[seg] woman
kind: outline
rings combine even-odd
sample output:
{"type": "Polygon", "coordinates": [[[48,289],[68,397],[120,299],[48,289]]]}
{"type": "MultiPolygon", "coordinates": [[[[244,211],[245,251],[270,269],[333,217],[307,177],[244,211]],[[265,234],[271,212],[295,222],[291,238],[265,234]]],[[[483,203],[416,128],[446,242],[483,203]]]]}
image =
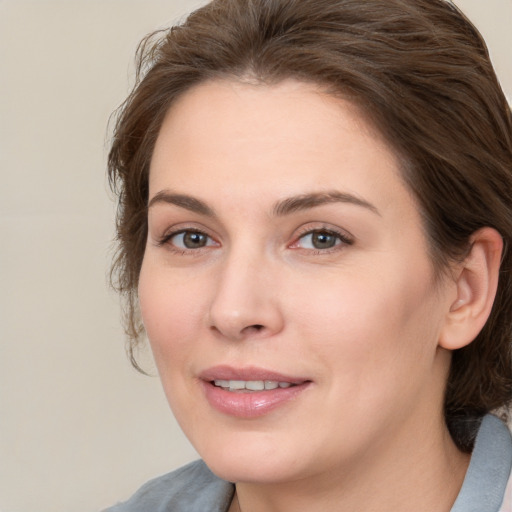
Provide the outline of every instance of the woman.
{"type": "Polygon", "coordinates": [[[110,178],[119,195],[117,285],[128,301],[128,331],[134,345],[146,332],[169,403],[184,431],[204,460],[148,483],[132,499],[110,511],[174,510],[193,511],[510,511],[512,444],[506,425],[488,412],[509,405],[512,395],[511,327],[512,117],[478,32],[451,3],[437,0],[216,0],[192,14],[182,25],[147,40],[140,50],[139,82],[120,112],[109,162],[110,178]]]}

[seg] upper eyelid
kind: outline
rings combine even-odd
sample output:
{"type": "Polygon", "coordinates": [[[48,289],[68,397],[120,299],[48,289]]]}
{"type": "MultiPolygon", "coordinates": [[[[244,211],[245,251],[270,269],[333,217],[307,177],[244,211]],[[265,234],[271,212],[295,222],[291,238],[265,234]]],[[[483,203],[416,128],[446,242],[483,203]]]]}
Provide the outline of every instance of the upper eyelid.
{"type": "Polygon", "coordinates": [[[218,238],[218,235],[213,230],[208,228],[201,223],[191,222],[178,222],[172,224],[161,230],[157,228],[154,231],[164,233],[158,237],[161,238],[178,234],[186,231],[194,232],[198,232],[206,235],[213,239],[218,238]]]}
{"type": "Polygon", "coordinates": [[[336,227],[323,224],[319,226],[311,226],[306,225],[301,227],[298,232],[294,237],[294,240],[297,240],[306,235],[317,232],[321,232],[323,231],[337,235],[346,240],[354,241],[354,237],[351,233],[344,229],[336,227]]]}
{"type": "Polygon", "coordinates": [[[175,236],[179,234],[185,233],[187,232],[204,234],[206,236],[213,238],[207,231],[199,228],[192,228],[184,227],[186,228],[181,228],[169,230],[170,231],[166,232],[164,236],[175,236]]]}

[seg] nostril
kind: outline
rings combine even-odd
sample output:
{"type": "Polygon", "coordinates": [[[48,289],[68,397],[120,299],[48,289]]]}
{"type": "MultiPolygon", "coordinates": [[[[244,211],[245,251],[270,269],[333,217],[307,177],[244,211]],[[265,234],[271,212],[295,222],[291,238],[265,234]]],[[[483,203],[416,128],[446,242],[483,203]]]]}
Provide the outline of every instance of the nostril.
{"type": "Polygon", "coordinates": [[[242,330],[242,331],[247,333],[250,332],[259,332],[264,329],[264,326],[260,324],[256,324],[248,326],[242,330]]]}

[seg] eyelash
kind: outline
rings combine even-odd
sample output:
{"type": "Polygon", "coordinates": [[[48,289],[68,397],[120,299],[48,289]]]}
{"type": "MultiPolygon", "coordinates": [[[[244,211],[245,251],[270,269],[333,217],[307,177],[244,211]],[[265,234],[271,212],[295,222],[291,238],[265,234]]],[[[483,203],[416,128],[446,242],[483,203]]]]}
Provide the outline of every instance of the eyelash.
{"type": "Polygon", "coordinates": [[[195,228],[181,228],[177,230],[167,234],[160,238],[157,242],[157,246],[161,247],[166,246],[172,251],[176,253],[181,255],[188,254],[192,254],[196,255],[202,252],[202,250],[215,244],[208,243],[208,241],[214,241],[214,239],[205,232],[199,229],[195,228]],[[179,247],[172,243],[171,240],[179,235],[183,235],[188,234],[195,235],[200,235],[206,237],[208,240],[206,244],[206,245],[201,247],[195,248],[186,248],[179,247]]]}
{"type": "Polygon", "coordinates": [[[299,234],[296,239],[291,245],[290,247],[307,251],[314,254],[329,254],[341,250],[345,246],[349,246],[354,244],[354,240],[345,232],[339,231],[330,227],[319,227],[317,228],[304,228],[299,234]],[[327,248],[320,249],[318,248],[302,248],[298,246],[299,242],[306,237],[315,234],[324,234],[328,236],[332,236],[337,239],[334,246],[327,248]]]}
{"type": "MultiPolygon", "coordinates": [[[[288,246],[293,249],[303,250],[315,254],[329,254],[333,252],[341,250],[345,246],[353,245],[354,241],[348,234],[331,228],[323,227],[317,228],[304,228],[298,235],[293,243],[288,246]],[[336,238],[335,245],[327,248],[304,248],[299,246],[299,242],[308,236],[312,236],[315,234],[323,234],[336,238]]],[[[216,244],[215,240],[205,232],[196,228],[182,228],[165,235],[156,242],[158,247],[168,246],[170,250],[180,255],[191,254],[198,255],[205,249],[216,244]],[[195,235],[201,235],[208,239],[206,245],[195,248],[183,248],[171,243],[172,239],[180,235],[188,234],[195,235]],[[215,243],[210,243],[212,241],[215,243]]]]}

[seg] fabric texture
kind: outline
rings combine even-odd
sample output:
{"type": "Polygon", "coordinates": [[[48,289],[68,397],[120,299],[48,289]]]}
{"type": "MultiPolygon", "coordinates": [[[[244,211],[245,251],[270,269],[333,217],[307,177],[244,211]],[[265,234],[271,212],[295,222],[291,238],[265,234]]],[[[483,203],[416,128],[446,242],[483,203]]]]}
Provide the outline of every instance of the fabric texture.
{"type": "MultiPolygon", "coordinates": [[[[509,430],[502,421],[491,415],[486,415],[482,421],[476,440],[470,463],[460,492],[450,512],[512,512],[512,440],[509,430]]],[[[202,461],[196,461],[168,474],[148,482],[127,501],[109,508],[105,512],[227,512],[234,493],[234,485],[215,476],[202,461]]]]}
{"type": "Polygon", "coordinates": [[[478,433],[469,466],[459,495],[450,512],[512,512],[511,504],[512,480],[510,480],[512,465],[512,442],[509,430],[502,421],[491,415],[486,415],[483,420],[478,433]]]}
{"type": "Polygon", "coordinates": [[[175,471],[154,479],[142,486],[127,502],[116,505],[103,512],[226,512],[230,505],[235,489],[233,484],[220,479],[214,475],[202,461],[195,461],[175,471]]]}

